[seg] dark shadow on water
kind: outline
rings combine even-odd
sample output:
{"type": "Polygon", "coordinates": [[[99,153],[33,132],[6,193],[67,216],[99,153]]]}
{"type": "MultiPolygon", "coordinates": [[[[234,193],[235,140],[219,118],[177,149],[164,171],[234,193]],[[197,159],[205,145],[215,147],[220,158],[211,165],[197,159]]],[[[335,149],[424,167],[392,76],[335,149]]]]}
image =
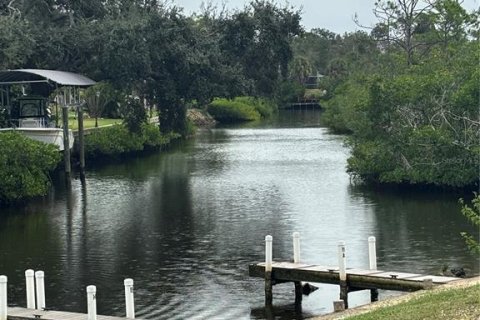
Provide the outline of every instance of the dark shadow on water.
{"type": "Polygon", "coordinates": [[[311,318],[315,314],[310,314],[306,312],[302,311],[302,304],[288,304],[286,305],[280,305],[266,306],[264,307],[251,309],[250,317],[251,319],[282,320],[299,320],[311,318]]]}

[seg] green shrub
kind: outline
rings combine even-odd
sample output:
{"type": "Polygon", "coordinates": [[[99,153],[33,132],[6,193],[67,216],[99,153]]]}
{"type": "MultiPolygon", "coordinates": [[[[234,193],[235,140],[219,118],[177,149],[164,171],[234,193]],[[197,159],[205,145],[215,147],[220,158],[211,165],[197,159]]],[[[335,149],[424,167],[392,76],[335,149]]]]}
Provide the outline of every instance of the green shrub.
{"type": "MultiPolygon", "coordinates": [[[[478,229],[480,226],[480,195],[476,194],[471,203],[471,206],[465,204],[464,200],[462,199],[459,201],[462,206],[461,212],[469,221],[472,224],[478,229]]],[[[480,255],[480,245],[478,237],[473,236],[465,232],[460,232],[471,252],[477,255],[480,255]]]]}
{"type": "Polygon", "coordinates": [[[0,203],[8,203],[20,200],[26,198],[45,195],[48,191],[50,184],[49,172],[55,169],[61,159],[61,154],[56,146],[36,141],[16,132],[6,132],[0,134],[0,148],[2,151],[0,154],[0,203]]]}
{"type": "Polygon", "coordinates": [[[126,126],[118,124],[110,127],[101,128],[94,130],[89,134],[85,136],[85,155],[87,158],[108,157],[115,157],[123,154],[141,151],[147,149],[158,148],[167,144],[173,139],[178,137],[178,134],[162,135],[157,125],[153,124],[143,124],[139,133],[130,132],[126,126]]]}
{"type": "Polygon", "coordinates": [[[276,105],[266,99],[250,97],[237,97],[232,100],[220,98],[215,99],[208,107],[207,110],[218,122],[230,122],[249,121],[258,120],[262,117],[266,118],[272,115],[276,110],[276,105]]]}

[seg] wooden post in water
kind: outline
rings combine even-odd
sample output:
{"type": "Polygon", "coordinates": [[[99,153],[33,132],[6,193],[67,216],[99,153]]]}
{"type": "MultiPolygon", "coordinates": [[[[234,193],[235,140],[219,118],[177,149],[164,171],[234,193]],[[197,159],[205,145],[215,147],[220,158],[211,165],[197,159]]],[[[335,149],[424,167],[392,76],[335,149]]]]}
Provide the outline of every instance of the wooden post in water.
{"type": "Polygon", "coordinates": [[[272,245],[273,239],[271,235],[267,235],[265,238],[265,246],[266,250],[265,261],[265,302],[266,306],[268,306],[272,305],[273,300],[272,281],[272,254],[273,256],[272,249],[272,245]]]}
{"type": "Polygon", "coordinates": [[[63,129],[64,155],[65,174],[68,182],[70,178],[71,169],[70,152],[69,144],[70,145],[69,139],[68,120],[68,108],[65,101],[64,101],[64,105],[62,107],[63,129]]]}
{"type": "Polygon", "coordinates": [[[92,285],[89,286],[88,285],[86,289],[87,293],[87,319],[90,320],[96,320],[97,318],[96,297],[96,286],[92,285]]]}
{"type": "Polygon", "coordinates": [[[8,280],[7,276],[2,275],[1,277],[0,275],[0,320],[7,320],[8,313],[7,294],[7,288],[8,280]]]}
{"type": "Polygon", "coordinates": [[[84,140],[84,133],[83,112],[83,108],[84,104],[82,103],[81,103],[78,108],[78,137],[79,151],[80,173],[80,177],[82,182],[84,182],[85,178],[85,161],[84,140]]]}
{"type": "Polygon", "coordinates": [[[36,308],[35,299],[35,287],[34,270],[30,269],[29,269],[25,271],[26,287],[26,294],[27,308],[31,309],[35,309],[36,308]]]}
{"type": "Polygon", "coordinates": [[[126,311],[126,318],[131,319],[135,319],[134,300],[133,287],[133,283],[134,285],[133,279],[128,278],[124,280],[125,293],[126,311]]]}
{"type": "MultiPolygon", "coordinates": [[[[293,235],[293,247],[294,263],[300,263],[300,236],[299,232],[294,232],[293,235]]],[[[302,301],[302,286],[300,281],[296,281],[294,282],[295,290],[295,304],[300,304],[302,301]]]]}
{"type": "Polygon", "coordinates": [[[339,269],[340,295],[340,299],[344,301],[345,307],[346,310],[348,307],[348,289],[346,273],[346,257],[345,242],[341,240],[338,244],[338,255],[339,269]]]}
{"type": "Polygon", "coordinates": [[[42,271],[37,271],[35,272],[36,290],[37,302],[36,306],[38,310],[42,310],[45,309],[46,305],[45,300],[45,293],[44,276],[44,272],[42,271]]]}
{"type": "MultiPolygon", "coordinates": [[[[377,266],[376,247],[376,239],[374,236],[370,236],[368,239],[369,253],[369,266],[370,270],[377,270],[377,266]]],[[[378,289],[370,289],[371,302],[379,301],[378,300],[378,289]]]]}

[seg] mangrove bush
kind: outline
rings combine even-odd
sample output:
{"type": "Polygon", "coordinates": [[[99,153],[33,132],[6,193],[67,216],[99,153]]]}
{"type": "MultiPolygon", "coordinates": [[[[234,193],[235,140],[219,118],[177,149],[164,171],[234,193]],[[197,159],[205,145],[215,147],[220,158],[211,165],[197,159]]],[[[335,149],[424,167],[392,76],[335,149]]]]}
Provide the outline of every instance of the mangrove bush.
{"type": "Polygon", "coordinates": [[[49,173],[55,169],[61,159],[61,155],[57,147],[51,144],[47,144],[33,140],[19,133],[13,132],[5,132],[0,134],[0,148],[2,151],[0,154],[0,204],[12,203],[21,199],[45,195],[49,189],[50,181],[49,173]]]}

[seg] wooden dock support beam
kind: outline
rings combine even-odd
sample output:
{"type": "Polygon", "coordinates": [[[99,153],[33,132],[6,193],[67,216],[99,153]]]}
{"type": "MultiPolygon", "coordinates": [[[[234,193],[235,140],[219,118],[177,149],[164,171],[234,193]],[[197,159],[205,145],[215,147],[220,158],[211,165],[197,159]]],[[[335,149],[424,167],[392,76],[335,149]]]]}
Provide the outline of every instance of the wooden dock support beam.
{"type": "Polygon", "coordinates": [[[8,280],[7,276],[0,276],[0,320],[7,320],[8,309],[7,298],[7,288],[8,280]]]}
{"type": "MultiPolygon", "coordinates": [[[[370,270],[377,270],[377,266],[376,247],[376,239],[373,235],[368,238],[369,258],[369,266],[370,270]]],[[[370,296],[371,302],[373,302],[378,301],[378,297],[379,293],[378,294],[378,289],[370,289],[370,296]]]]}
{"type": "Polygon", "coordinates": [[[294,263],[300,263],[300,236],[299,232],[294,232],[292,236],[293,238],[293,247],[294,259],[294,263]]]}
{"type": "Polygon", "coordinates": [[[273,290],[272,285],[273,287],[272,278],[272,245],[273,239],[271,235],[267,235],[265,238],[265,246],[266,250],[265,261],[265,302],[266,306],[268,306],[272,305],[273,299],[273,290]]]}
{"type": "Polygon", "coordinates": [[[78,107],[78,140],[79,152],[80,174],[80,178],[83,183],[85,180],[85,157],[84,136],[84,130],[83,115],[83,111],[84,103],[81,103],[78,107]]]}
{"type": "Polygon", "coordinates": [[[29,269],[25,271],[26,289],[26,294],[27,308],[30,309],[34,309],[36,308],[35,297],[35,287],[34,270],[30,269],[29,269]]]}
{"type": "Polygon", "coordinates": [[[68,121],[68,108],[66,104],[66,102],[65,101],[62,107],[63,128],[63,132],[64,152],[63,150],[64,158],[65,174],[67,181],[67,183],[70,182],[71,166],[70,153],[70,149],[68,121]]]}
{"type": "Polygon", "coordinates": [[[340,299],[344,301],[345,305],[345,308],[348,308],[348,286],[347,282],[346,265],[346,255],[345,242],[341,240],[338,244],[338,255],[339,269],[340,299]]]}
{"type": "Polygon", "coordinates": [[[97,320],[96,296],[96,286],[92,285],[88,286],[87,286],[86,290],[87,294],[87,314],[88,312],[87,319],[90,320],[97,320]]]}
{"type": "Polygon", "coordinates": [[[128,278],[124,280],[125,293],[126,311],[126,318],[131,319],[135,319],[134,298],[133,290],[133,286],[134,284],[133,279],[128,278]]]}
{"type": "Polygon", "coordinates": [[[36,306],[38,310],[44,310],[46,306],[45,299],[45,287],[44,280],[45,276],[43,271],[37,271],[35,272],[36,292],[37,302],[36,306]]]}
{"type": "MultiPolygon", "coordinates": [[[[299,232],[295,232],[292,234],[293,242],[293,259],[294,263],[300,263],[300,236],[299,232]]],[[[302,296],[303,292],[302,288],[302,284],[299,280],[294,282],[295,292],[295,303],[296,305],[301,304],[302,300],[302,296]]]]}

